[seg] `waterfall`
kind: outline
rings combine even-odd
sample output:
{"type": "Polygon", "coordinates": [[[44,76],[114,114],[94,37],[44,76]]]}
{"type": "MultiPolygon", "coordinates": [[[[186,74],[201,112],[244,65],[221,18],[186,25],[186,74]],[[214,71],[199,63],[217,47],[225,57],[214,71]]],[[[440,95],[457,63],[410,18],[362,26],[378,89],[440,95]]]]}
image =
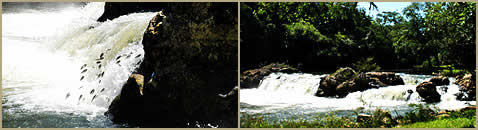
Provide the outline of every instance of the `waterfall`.
{"type": "Polygon", "coordinates": [[[86,113],[93,115],[100,115],[104,113],[113,99],[119,92],[131,73],[136,69],[143,60],[144,52],[141,42],[145,30],[151,18],[154,17],[155,13],[134,13],[103,22],[97,22],[96,19],[100,17],[104,9],[104,2],[93,2],[82,5],[69,6],[54,10],[46,9],[31,9],[7,11],[2,14],[2,61],[2,82],[3,106],[21,105],[21,108],[33,111],[47,111],[81,113],[86,113]]]}

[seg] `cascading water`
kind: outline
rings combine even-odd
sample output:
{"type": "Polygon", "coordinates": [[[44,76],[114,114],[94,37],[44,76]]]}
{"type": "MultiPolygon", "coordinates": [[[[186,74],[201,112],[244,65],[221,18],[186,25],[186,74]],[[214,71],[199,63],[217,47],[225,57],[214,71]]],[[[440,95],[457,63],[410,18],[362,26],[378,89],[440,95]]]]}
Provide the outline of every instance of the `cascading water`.
{"type": "MultiPolygon", "coordinates": [[[[399,75],[404,79],[405,85],[400,85],[383,87],[376,89],[369,89],[362,92],[353,92],[342,98],[318,97],[314,96],[319,86],[320,78],[326,75],[316,75],[304,73],[284,74],[286,73],[273,73],[263,79],[258,88],[248,89],[241,89],[240,93],[241,111],[250,114],[263,114],[265,118],[269,118],[273,120],[305,118],[306,119],[315,117],[319,113],[334,111],[350,111],[359,108],[363,108],[367,110],[373,110],[377,108],[387,109],[391,111],[396,111],[399,113],[403,113],[411,109],[407,104],[425,104],[415,90],[416,86],[422,82],[430,80],[432,76],[428,75],[413,75],[400,73],[399,75]],[[408,90],[412,90],[414,93],[408,93],[408,90]]],[[[458,101],[453,94],[459,92],[458,86],[453,84],[442,86],[437,86],[437,90],[441,95],[441,102],[431,105],[434,105],[441,109],[456,109],[465,107],[471,104],[476,104],[476,101],[458,101]],[[448,89],[441,89],[446,87],[448,89]]],[[[449,78],[452,84],[455,80],[454,78],[449,78]]]]}
{"type": "Polygon", "coordinates": [[[51,6],[42,8],[28,9],[18,9],[3,12],[2,19],[2,109],[3,127],[115,127],[103,114],[113,99],[119,92],[131,73],[137,68],[142,61],[144,54],[143,47],[141,43],[144,31],[155,13],[134,13],[103,22],[97,22],[96,19],[100,17],[104,9],[104,3],[95,2],[85,4],[73,4],[69,6],[57,6],[53,11],[51,6]]]}

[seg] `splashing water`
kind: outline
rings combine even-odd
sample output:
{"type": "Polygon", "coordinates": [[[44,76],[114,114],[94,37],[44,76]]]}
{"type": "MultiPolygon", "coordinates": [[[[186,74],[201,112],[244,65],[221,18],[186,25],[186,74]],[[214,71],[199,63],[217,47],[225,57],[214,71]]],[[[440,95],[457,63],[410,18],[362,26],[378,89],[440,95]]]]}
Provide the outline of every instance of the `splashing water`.
{"type": "MultiPolygon", "coordinates": [[[[69,119],[73,117],[81,119],[86,118],[86,123],[66,123],[58,127],[93,127],[97,125],[87,122],[95,120],[104,120],[103,114],[113,99],[119,92],[131,73],[137,68],[142,61],[144,54],[143,47],[141,43],[144,31],[155,13],[134,13],[103,22],[96,22],[103,12],[104,2],[92,2],[85,5],[69,6],[54,10],[40,9],[16,10],[2,14],[2,91],[3,110],[2,114],[4,127],[54,127],[58,124],[35,123],[24,126],[15,121],[19,113],[27,111],[39,115],[45,114],[54,117],[69,119]]],[[[35,116],[30,116],[30,120],[34,120],[35,116]]],[[[55,123],[54,119],[51,123],[55,123]]]]}
{"type": "MultiPolygon", "coordinates": [[[[402,113],[411,109],[407,104],[425,104],[415,90],[416,86],[422,82],[430,80],[432,76],[428,75],[414,75],[398,73],[405,80],[405,85],[389,86],[350,93],[346,97],[342,98],[318,97],[314,96],[319,86],[320,78],[326,75],[315,75],[304,73],[284,74],[286,73],[273,73],[263,79],[258,88],[248,89],[241,89],[240,95],[241,111],[250,114],[263,114],[265,118],[270,118],[274,120],[301,118],[311,119],[319,113],[333,111],[351,111],[358,108],[364,108],[367,110],[372,110],[378,108],[387,109],[393,111],[401,111],[402,113]],[[412,94],[407,93],[408,90],[413,90],[412,94]]],[[[464,107],[470,104],[476,104],[476,101],[458,101],[453,94],[459,92],[458,86],[454,84],[437,86],[437,90],[441,95],[441,102],[433,104],[441,109],[455,109],[464,107]],[[446,93],[442,88],[447,87],[446,93]]],[[[451,84],[456,80],[453,78],[449,78],[451,84]]]]}

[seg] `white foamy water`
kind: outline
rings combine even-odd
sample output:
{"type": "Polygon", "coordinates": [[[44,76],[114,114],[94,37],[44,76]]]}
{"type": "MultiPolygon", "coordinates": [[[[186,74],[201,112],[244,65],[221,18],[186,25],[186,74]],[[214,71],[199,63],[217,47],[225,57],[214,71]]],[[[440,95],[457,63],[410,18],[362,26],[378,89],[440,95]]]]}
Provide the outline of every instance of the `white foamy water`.
{"type": "MultiPolygon", "coordinates": [[[[408,104],[425,104],[415,90],[416,86],[421,83],[428,80],[432,77],[428,75],[420,75],[398,74],[405,80],[405,85],[400,85],[369,89],[362,92],[358,91],[349,94],[343,98],[319,97],[314,96],[319,86],[320,78],[326,75],[315,75],[304,73],[285,74],[283,73],[272,73],[261,82],[258,88],[248,89],[241,89],[240,93],[241,111],[252,114],[257,113],[269,114],[274,118],[297,116],[312,116],[319,112],[325,112],[339,110],[353,110],[360,107],[371,110],[372,109],[381,108],[391,110],[409,110],[408,104]],[[413,90],[412,94],[407,93],[407,90],[413,90]]],[[[441,102],[433,104],[441,109],[456,109],[468,106],[468,104],[476,104],[476,101],[458,101],[453,94],[459,92],[457,85],[452,84],[443,86],[437,86],[437,90],[441,95],[441,102]],[[447,92],[444,92],[440,87],[448,87],[447,92]]],[[[455,82],[455,78],[449,78],[451,83],[455,82]]]]}
{"type": "Polygon", "coordinates": [[[144,54],[143,47],[141,43],[144,31],[155,13],[136,13],[125,15],[115,19],[103,22],[95,21],[103,14],[104,2],[93,2],[79,7],[73,6],[55,10],[28,10],[4,13],[2,15],[2,91],[4,106],[21,105],[21,109],[40,112],[49,111],[85,114],[92,117],[103,114],[113,99],[119,92],[131,73],[137,68],[142,61],[144,54]],[[82,73],[84,69],[80,69],[85,63],[87,71],[82,73]],[[104,59],[98,60],[102,54],[104,59]]]}

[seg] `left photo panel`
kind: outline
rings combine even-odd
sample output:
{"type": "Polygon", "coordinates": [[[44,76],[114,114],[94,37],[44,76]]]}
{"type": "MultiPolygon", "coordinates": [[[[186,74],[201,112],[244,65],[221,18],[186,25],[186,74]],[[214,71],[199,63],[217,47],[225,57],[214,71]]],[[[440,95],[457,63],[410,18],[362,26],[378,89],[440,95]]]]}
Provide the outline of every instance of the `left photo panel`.
{"type": "Polygon", "coordinates": [[[71,3],[59,2],[2,2],[2,9],[2,128],[11,128],[145,128],[238,128],[238,2],[147,2],[143,3],[129,2],[75,2],[71,3]]]}

